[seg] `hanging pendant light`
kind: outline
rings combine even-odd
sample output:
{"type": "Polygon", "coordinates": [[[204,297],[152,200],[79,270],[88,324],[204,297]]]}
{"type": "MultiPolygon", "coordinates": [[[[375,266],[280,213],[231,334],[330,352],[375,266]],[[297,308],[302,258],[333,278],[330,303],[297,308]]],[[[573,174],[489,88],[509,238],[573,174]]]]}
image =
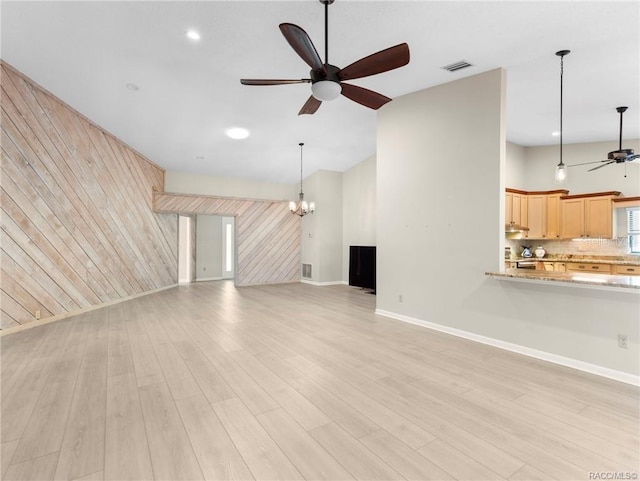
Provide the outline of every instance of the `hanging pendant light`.
{"type": "Polygon", "coordinates": [[[565,184],[567,181],[567,172],[568,174],[567,166],[563,162],[563,78],[564,56],[570,53],[570,50],[562,50],[555,53],[560,57],[560,129],[559,133],[560,141],[560,161],[555,170],[555,181],[559,184],[565,184]]]}
{"type": "Polygon", "coordinates": [[[302,186],[303,178],[303,147],[304,143],[299,143],[300,149],[300,191],[298,197],[298,202],[291,201],[289,204],[289,208],[292,213],[302,217],[308,214],[313,214],[315,211],[315,202],[308,202],[304,200],[304,195],[302,186]]]}

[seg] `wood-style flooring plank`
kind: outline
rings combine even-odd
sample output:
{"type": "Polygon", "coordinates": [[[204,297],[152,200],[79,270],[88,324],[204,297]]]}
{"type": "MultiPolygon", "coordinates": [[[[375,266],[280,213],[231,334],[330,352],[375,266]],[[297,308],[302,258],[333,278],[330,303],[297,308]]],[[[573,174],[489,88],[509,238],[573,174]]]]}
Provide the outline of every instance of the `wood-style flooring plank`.
{"type": "Polygon", "coordinates": [[[144,422],[139,397],[135,373],[125,373],[117,376],[109,376],[107,382],[107,407],[104,460],[104,479],[109,481],[154,479],[144,422]]]}
{"type": "Polygon", "coordinates": [[[165,383],[160,383],[141,387],[139,391],[142,410],[154,475],[156,479],[185,480],[200,480],[204,478],[191,444],[168,387],[165,383]]]}
{"type": "Polygon", "coordinates": [[[452,475],[456,480],[475,480],[480,481],[505,479],[482,464],[470,458],[457,450],[452,446],[440,440],[436,440],[429,444],[418,450],[419,453],[444,470],[452,475]]]}
{"type": "Polygon", "coordinates": [[[215,367],[209,361],[206,356],[191,340],[175,342],[174,344],[184,361],[191,374],[199,386],[200,389],[210,403],[214,403],[220,401],[237,397],[235,392],[224,379],[215,367]]]}
{"type": "Polygon", "coordinates": [[[243,403],[238,398],[219,402],[213,405],[215,412],[247,464],[256,480],[298,480],[303,478],[301,474],[277,445],[243,403]]]}
{"type": "Polygon", "coordinates": [[[421,481],[422,480],[453,480],[454,478],[448,473],[414,450],[410,448],[389,433],[384,430],[380,430],[376,432],[360,438],[359,441],[404,477],[409,480],[421,481]]]}
{"type": "Polygon", "coordinates": [[[91,327],[72,401],[70,414],[60,452],[55,479],[64,480],[79,478],[97,471],[102,471],[104,467],[104,444],[106,420],[107,364],[108,338],[108,326],[106,322],[91,322],[91,327]]]}
{"type": "Polygon", "coordinates": [[[202,395],[176,401],[177,406],[197,459],[206,480],[218,480],[222,479],[235,480],[246,480],[253,479],[253,476],[210,405],[202,395]]]}
{"type": "Polygon", "coordinates": [[[405,479],[401,475],[378,457],[357,440],[352,437],[338,426],[334,423],[318,428],[310,432],[311,436],[356,479],[361,480],[390,480],[405,479]]]}
{"type": "Polygon", "coordinates": [[[280,404],[287,412],[291,416],[307,431],[331,422],[331,420],[308,399],[290,386],[274,373],[266,367],[252,355],[242,350],[230,354],[233,359],[247,372],[254,378],[256,382],[280,404]]]}
{"type": "Polygon", "coordinates": [[[51,372],[41,392],[12,460],[13,463],[19,463],[51,453],[59,451],[62,443],[79,372],[87,336],[87,322],[79,322],[71,323],[68,335],[60,347],[60,355],[52,366],[51,372]]]}
{"type": "Polygon", "coordinates": [[[331,390],[339,397],[364,414],[374,422],[393,434],[412,448],[417,448],[435,439],[432,434],[410,422],[399,413],[391,409],[359,390],[349,383],[345,382],[325,369],[301,356],[288,359],[289,363],[302,371],[318,382],[328,382],[331,390]]]}
{"type": "Polygon", "coordinates": [[[281,377],[291,386],[314,403],[320,410],[351,435],[357,438],[378,431],[380,427],[347,403],[338,397],[330,390],[325,388],[320,384],[314,382],[300,371],[290,364],[276,356],[259,356],[260,361],[281,377]]]}
{"type": "Polygon", "coordinates": [[[54,475],[58,458],[58,453],[54,452],[40,457],[35,458],[16,464],[12,464],[6,471],[3,481],[45,481],[52,480],[54,475]]]}
{"type": "Polygon", "coordinates": [[[327,480],[333,480],[354,479],[351,475],[330,455],[290,416],[282,408],[256,416],[259,422],[293,463],[306,479],[327,480]]]}
{"type": "Polygon", "coordinates": [[[16,448],[19,440],[16,440],[4,442],[0,445],[0,479],[4,479],[4,475],[8,468],[16,448]]]}

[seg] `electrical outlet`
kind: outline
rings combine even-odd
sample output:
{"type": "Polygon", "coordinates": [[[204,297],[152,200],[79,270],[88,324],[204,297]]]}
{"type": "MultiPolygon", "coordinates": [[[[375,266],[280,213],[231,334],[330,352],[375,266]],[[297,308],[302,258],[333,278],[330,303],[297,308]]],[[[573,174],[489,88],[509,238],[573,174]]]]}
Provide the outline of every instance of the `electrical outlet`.
{"type": "Polygon", "coordinates": [[[627,349],[628,347],[628,338],[626,334],[618,334],[618,345],[620,348],[624,348],[627,349]]]}
{"type": "Polygon", "coordinates": [[[40,310],[36,310],[35,313],[35,319],[38,320],[39,320],[41,315],[41,311],[40,310]]]}
{"type": "Polygon", "coordinates": [[[401,304],[403,301],[403,295],[400,294],[398,297],[398,300],[401,304]]]}

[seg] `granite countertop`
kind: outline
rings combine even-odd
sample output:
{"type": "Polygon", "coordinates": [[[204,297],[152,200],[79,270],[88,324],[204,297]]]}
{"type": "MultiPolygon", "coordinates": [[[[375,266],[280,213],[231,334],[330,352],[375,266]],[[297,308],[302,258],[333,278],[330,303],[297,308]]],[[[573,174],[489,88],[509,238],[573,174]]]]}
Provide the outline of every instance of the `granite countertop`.
{"type": "Polygon", "coordinates": [[[498,278],[547,282],[557,282],[573,284],[579,284],[585,286],[611,288],[623,288],[633,290],[637,290],[640,294],[640,276],[630,276],[618,275],[598,274],[592,273],[584,274],[577,272],[555,272],[524,269],[508,269],[504,272],[485,272],[486,275],[498,278]]]}
{"type": "Polygon", "coordinates": [[[617,265],[621,265],[640,266],[640,257],[624,256],[612,256],[606,257],[584,256],[559,255],[553,255],[540,258],[535,257],[527,258],[519,257],[504,260],[509,262],[528,261],[566,262],[577,263],[593,263],[617,265]]]}

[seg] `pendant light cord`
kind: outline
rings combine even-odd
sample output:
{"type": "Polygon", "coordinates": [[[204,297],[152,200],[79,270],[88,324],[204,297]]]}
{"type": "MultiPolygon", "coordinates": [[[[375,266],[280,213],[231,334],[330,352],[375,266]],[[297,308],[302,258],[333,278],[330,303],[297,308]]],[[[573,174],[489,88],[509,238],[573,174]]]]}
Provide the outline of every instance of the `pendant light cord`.
{"type": "Polygon", "coordinates": [[[301,158],[300,165],[301,163],[300,172],[300,179],[301,177],[300,184],[300,194],[304,193],[303,192],[303,147],[304,143],[299,143],[300,149],[300,160],[301,158]]]}
{"type": "Polygon", "coordinates": [[[563,162],[563,71],[564,53],[561,56],[560,81],[560,165],[564,165],[563,162]]]}

